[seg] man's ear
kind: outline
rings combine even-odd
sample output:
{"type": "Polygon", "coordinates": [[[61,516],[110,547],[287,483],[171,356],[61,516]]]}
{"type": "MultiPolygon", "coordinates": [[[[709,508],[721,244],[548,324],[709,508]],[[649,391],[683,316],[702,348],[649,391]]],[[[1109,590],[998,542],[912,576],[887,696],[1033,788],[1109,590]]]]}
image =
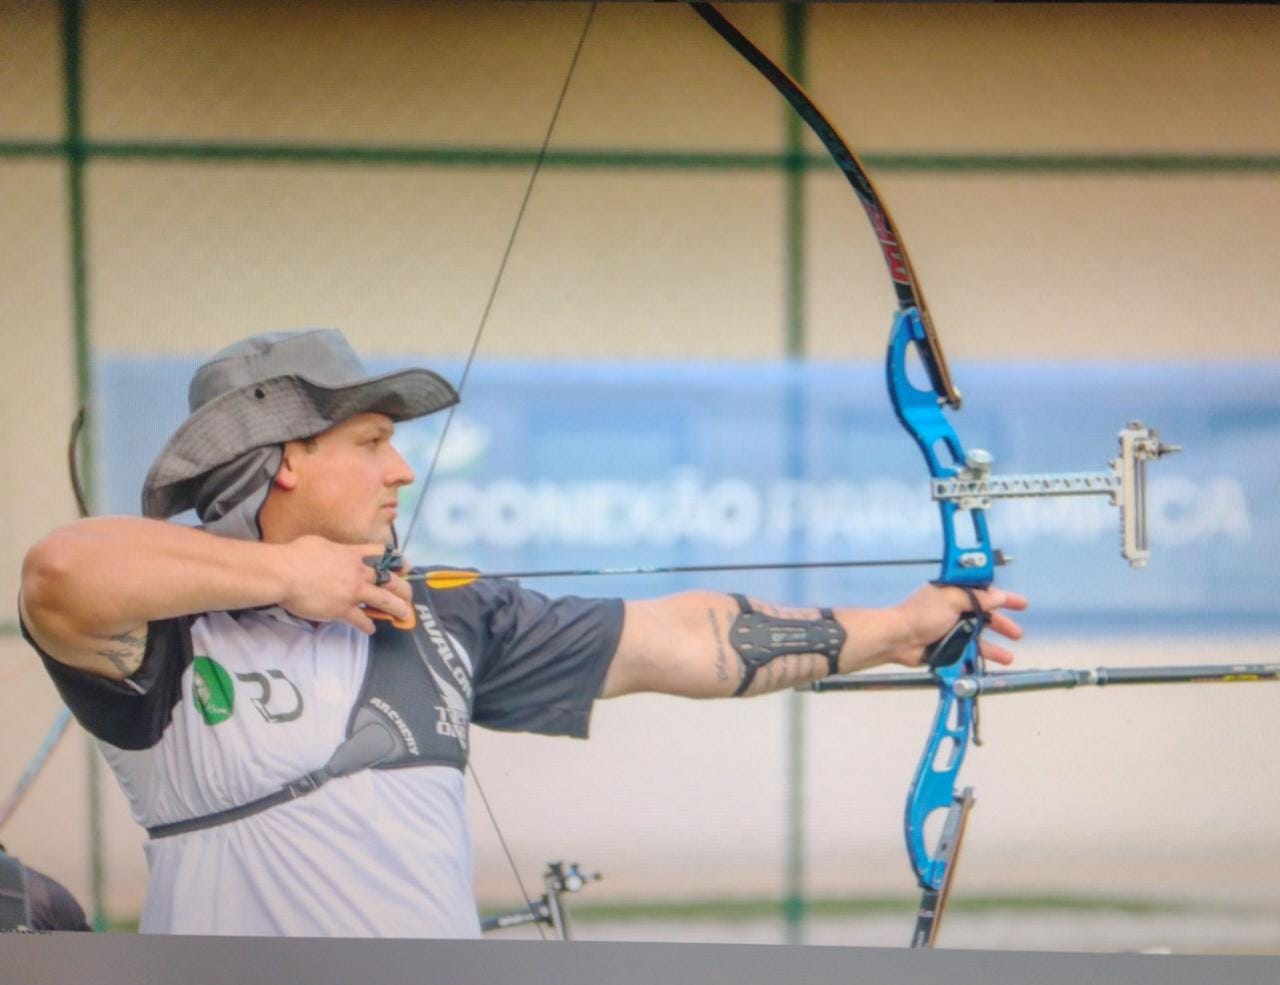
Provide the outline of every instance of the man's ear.
{"type": "Polygon", "coordinates": [[[305,452],[301,442],[288,442],[283,447],[282,461],[273,480],[274,486],[285,491],[292,491],[297,488],[300,478],[295,467],[299,457],[305,452]]]}

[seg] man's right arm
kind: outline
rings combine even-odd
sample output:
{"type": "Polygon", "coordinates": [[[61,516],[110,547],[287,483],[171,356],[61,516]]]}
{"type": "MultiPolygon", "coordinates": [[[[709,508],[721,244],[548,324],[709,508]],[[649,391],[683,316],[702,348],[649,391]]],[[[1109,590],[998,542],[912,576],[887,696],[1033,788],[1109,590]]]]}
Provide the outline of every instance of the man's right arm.
{"type": "Polygon", "coordinates": [[[362,559],[382,552],[381,544],[342,545],[311,535],[283,545],[223,538],[171,522],[125,517],[105,517],[79,521],[55,531],[30,548],[23,565],[20,607],[22,621],[38,646],[57,661],[117,681],[136,672],[143,658],[149,622],[197,613],[280,605],[297,616],[318,621],[342,620],[369,634],[374,627],[363,607],[375,607],[399,616],[407,615],[408,585],[397,577],[383,587],[374,586],[374,571],[362,559]]]}

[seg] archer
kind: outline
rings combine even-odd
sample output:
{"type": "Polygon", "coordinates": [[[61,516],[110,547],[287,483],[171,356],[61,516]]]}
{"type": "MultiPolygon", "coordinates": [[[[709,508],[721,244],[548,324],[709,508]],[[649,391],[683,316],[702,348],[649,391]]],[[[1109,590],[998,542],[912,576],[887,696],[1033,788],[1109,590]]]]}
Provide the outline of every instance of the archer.
{"type": "MultiPolygon", "coordinates": [[[[41,539],[25,558],[19,607],[23,629],[77,720],[97,738],[140,824],[147,828],[150,882],[140,928],[147,933],[477,937],[464,792],[470,725],[586,738],[594,700],[647,691],[701,698],[755,695],[889,663],[915,668],[937,654],[933,644],[967,625],[963,647],[986,625],[1011,640],[1022,631],[1002,609],[1022,610],[1027,600],[999,589],[926,586],[889,608],[788,608],[734,594],[700,591],[641,601],[546,597],[507,579],[482,579],[448,591],[410,582],[394,551],[397,492],[413,482],[413,471],[390,443],[396,423],[450,408],[459,398],[447,381],[423,368],[369,377],[340,332],[314,330],[254,336],[221,350],[197,370],[189,391],[191,413],[162,450],[143,486],[143,517],[82,519],[41,539]],[[166,519],[193,508],[204,526],[197,530],[166,519]]],[[[978,645],[985,659],[1008,665],[1010,651],[983,638],[978,645]]]]}

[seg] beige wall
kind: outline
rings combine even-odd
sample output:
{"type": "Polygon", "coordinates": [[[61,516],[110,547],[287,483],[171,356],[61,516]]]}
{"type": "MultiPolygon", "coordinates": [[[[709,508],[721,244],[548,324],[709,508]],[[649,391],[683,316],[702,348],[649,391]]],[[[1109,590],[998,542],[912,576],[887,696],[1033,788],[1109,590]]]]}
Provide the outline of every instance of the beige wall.
{"type": "MultiPolygon", "coordinates": [[[[93,160],[86,171],[90,336],[99,350],[203,352],[249,330],[319,323],[342,326],[367,353],[459,354],[468,349],[528,178],[521,168],[93,160]]],[[[887,169],[876,178],[904,231],[952,358],[1214,359],[1280,357],[1280,172],[1197,174],[914,173],[887,169]]],[[[810,9],[809,88],[861,152],[1280,154],[1280,9],[1230,7],[822,5],[810,9]]],[[[529,147],[541,140],[586,8],[568,5],[88,3],[84,26],[84,126],[90,140],[529,147]]],[[[783,352],[784,183],[771,171],[547,169],[539,178],[479,356],[769,358],[783,352]]],[[[1206,866],[1229,874],[1224,892],[1275,898],[1275,886],[1230,852],[1265,850],[1280,813],[1269,785],[1229,784],[1222,778],[1248,754],[1226,730],[1238,705],[1154,704],[1146,725],[1162,732],[1154,780],[1107,752],[1145,748],[1148,734],[1112,696],[1082,764],[1064,731],[1030,749],[1007,738],[1039,730],[1034,715],[993,736],[972,850],[975,885],[1021,884],[1004,851],[1077,859],[1058,879],[1093,889],[1151,890],[1163,868],[1154,861],[1131,878],[1080,862],[1087,841],[1110,834],[1119,853],[1134,858],[1156,824],[1162,847],[1189,860],[1216,845],[1206,866]],[[1029,795],[1045,769],[1066,771],[1069,786],[1029,795]],[[1192,760],[1193,780],[1167,769],[1184,753],[1192,760]]],[[[726,840],[741,816],[761,817],[747,889],[773,884],[781,862],[781,698],[743,709],[643,703],[602,712],[598,745],[514,748],[498,737],[480,773],[511,816],[545,783],[599,790],[627,759],[631,734],[661,716],[675,747],[634,791],[634,860],[609,859],[615,822],[588,799],[572,841],[610,874],[607,892],[660,892],[677,876],[654,859],[703,866],[711,885],[729,890],[735,853],[680,848],[726,840]],[[749,775],[719,792],[714,808],[695,804],[698,771],[722,769],[726,758],[749,775]],[[708,734],[731,735],[736,753],[684,755],[708,734]]],[[[63,467],[63,438],[74,404],[65,167],[53,158],[0,158],[0,462],[0,598],[14,598],[21,555],[37,536],[73,515],[63,467]]],[[[694,151],[777,151],[786,118],[777,96],[682,6],[603,4],[597,12],[552,142],[558,148],[694,151]]],[[[895,826],[902,783],[896,768],[879,775],[859,748],[885,742],[912,759],[927,710],[866,702],[855,719],[816,718],[814,747],[848,749],[848,763],[813,760],[813,838],[832,864],[816,877],[823,889],[907,887],[895,826]],[[869,785],[856,805],[836,796],[860,770],[869,785]]],[[[808,181],[806,294],[812,355],[878,358],[893,303],[861,210],[835,172],[808,181]]],[[[59,140],[63,124],[57,7],[0,0],[0,141],[59,140]]],[[[82,746],[68,743],[5,838],[84,892],[82,746]]],[[[19,641],[0,639],[0,789],[15,779],[57,702],[19,641]]],[[[109,829],[114,906],[135,908],[143,877],[137,838],[112,790],[109,829]]],[[[554,797],[520,849],[528,869],[565,848],[554,797]]],[[[783,38],[776,8],[742,4],[732,15],[775,54],[783,38]]],[[[494,848],[480,831],[482,889],[506,892],[494,848]]],[[[1180,888],[1207,892],[1198,860],[1180,888]]],[[[1031,656],[1102,663],[1081,650],[1031,656]]],[[[1278,738],[1254,732],[1259,750],[1278,738]]]]}

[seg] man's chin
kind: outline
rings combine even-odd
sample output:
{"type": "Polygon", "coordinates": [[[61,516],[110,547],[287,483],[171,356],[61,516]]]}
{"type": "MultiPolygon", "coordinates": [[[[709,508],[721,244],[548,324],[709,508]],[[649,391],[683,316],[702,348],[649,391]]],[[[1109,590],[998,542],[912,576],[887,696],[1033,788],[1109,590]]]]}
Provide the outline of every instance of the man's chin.
{"type": "Polygon", "coordinates": [[[344,532],[341,537],[331,534],[327,535],[329,539],[339,543],[354,545],[377,543],[385,545],[391,545],[395,543],[396,539],[393,527],[389,524],[383,524],[374,526],[365,530],[344,532]]]}

